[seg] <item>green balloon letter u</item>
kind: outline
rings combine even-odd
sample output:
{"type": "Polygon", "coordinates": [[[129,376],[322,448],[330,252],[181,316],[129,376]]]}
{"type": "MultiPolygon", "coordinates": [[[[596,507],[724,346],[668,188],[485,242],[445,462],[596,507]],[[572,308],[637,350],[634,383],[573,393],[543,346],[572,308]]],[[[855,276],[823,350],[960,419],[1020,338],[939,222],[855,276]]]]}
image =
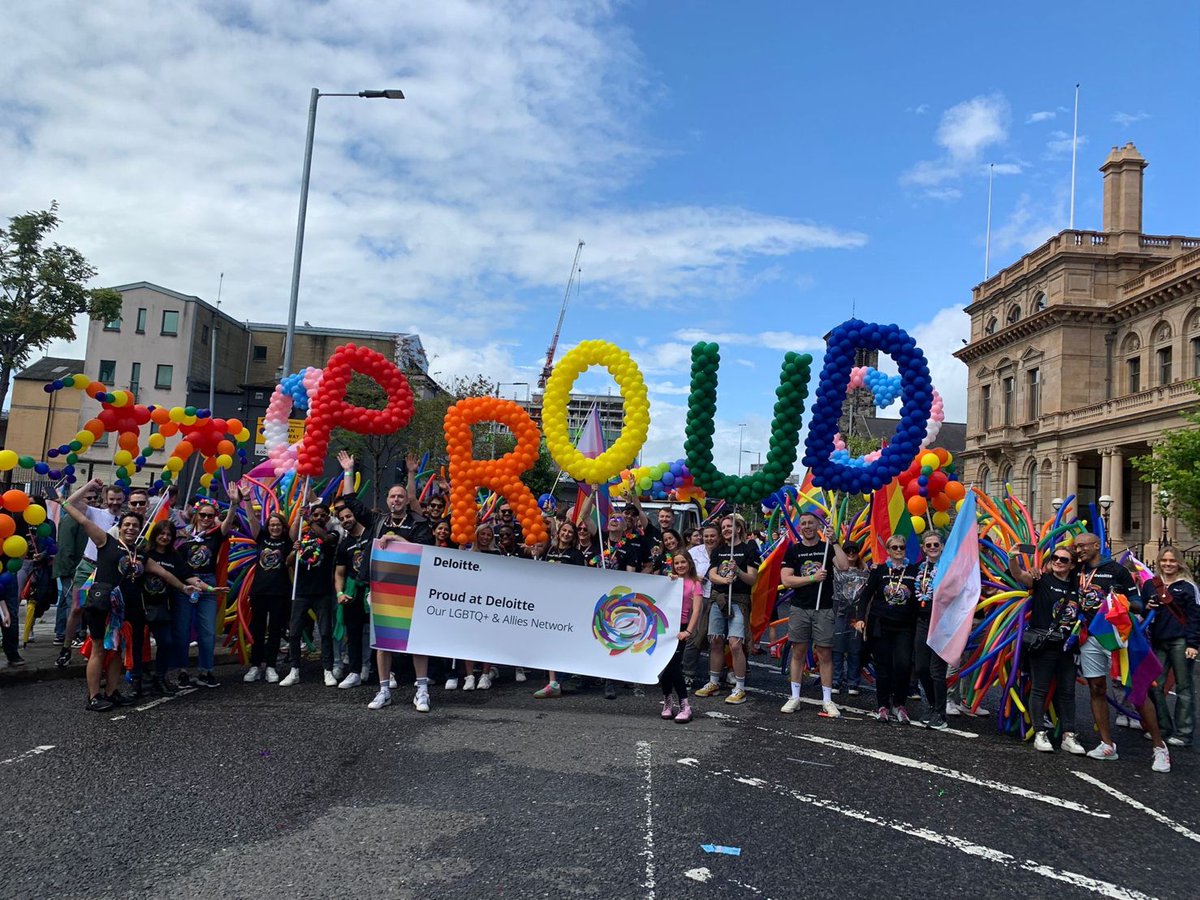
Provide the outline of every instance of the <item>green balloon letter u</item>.
{"type": "Polygon", "coordinates": [[[773,416],[769,448],[763,469],[745,476],[732,476],[719,471],[713,460],[717,382],[720,360],[718,344],[701,342],[692,347],[691,382],[686,426],[685,457],[694,481],[710,495],[738,504],[758,502],[781,488],[792,471],[797,459],[800,430],[812,360],[811,355],[788,352],[784,358],[773,416]]]}

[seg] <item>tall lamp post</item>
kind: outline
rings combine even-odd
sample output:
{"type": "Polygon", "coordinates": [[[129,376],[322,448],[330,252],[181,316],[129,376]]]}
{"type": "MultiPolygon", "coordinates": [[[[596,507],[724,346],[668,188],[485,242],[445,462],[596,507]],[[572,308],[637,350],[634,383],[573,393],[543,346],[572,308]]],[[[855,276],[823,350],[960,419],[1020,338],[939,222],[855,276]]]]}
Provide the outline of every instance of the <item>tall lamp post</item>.
{"type": "Polygon", "coordinates": [[[1170,545],[1171,541],[1168,534],[1168,512],[1171,499],[1171,493],[1165,490],[1160,490],[1158,496],[1158,503],[1161,519],[1159,549],[1170,545]]]}
{"type": "Polygon", "coordinates": [[[1110,522],[1109,524],[1110,514],[1110,510],[1114,501],[1112,497],[1106,494],[1099,497],[1098,502],[1101,510],[1104,526],[1106,543],[1111,547],[1111,540],[1109,536],[1110,522]]]}
{"type": "Polygon", "coordinates": [[[738,464],[738,476],[741,477],[744,433],[745,428],[747,427],[747,423],[739,423],[739,441],[738,464]]]}
{"type": "Polygon", "coordinates": [[[290,294],[288,321],[284,347],[283,375],[291,374],[298,300],[298,294],[313,147],[318,100],[322,97],[357,97],[367,99],[380,99],[401,100],[405,97],[401,90],[366,90],[353,93],[321,93],[316,87],[311,90],[304,158],[290,294]]]}

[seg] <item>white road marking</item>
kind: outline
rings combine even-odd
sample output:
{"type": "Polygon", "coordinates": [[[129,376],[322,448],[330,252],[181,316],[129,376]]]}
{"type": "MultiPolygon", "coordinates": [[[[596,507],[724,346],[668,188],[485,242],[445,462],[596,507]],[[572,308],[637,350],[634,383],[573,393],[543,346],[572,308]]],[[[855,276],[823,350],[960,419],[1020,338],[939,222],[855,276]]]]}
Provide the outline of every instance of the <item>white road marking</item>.
{"type": "Polygon", "coordinates": [[[39,745],[14,757],[0,761],[0,765],[7,765],[16,763],[45,753],[55,748],[56,745],[39,745]]]}
{"type": "Polygon", "coordinates": [[[731,883],[749,891],[756,895],[763,895],[764,893],[761,889],[749,884],[733,878],[728,879],[731,883]]]}
{"type": "Polygon", "coordinates": [[[1200,835],[1181,824],[1176,822],[1165,815],[1149,807],[1135,799],[1104,783],[1092,776],[1081,771],[1073,771],[1072,774],[1104,791],[1115,798],[1140,811],[1145,813],[1179,834],[1193,841],[1200,843],[1200,835]]]}
{"type": "Polygon", "coordinates": [[[726,714],[710,712],[709,717],[736,721],[743,725],[769,734],[826,746],[881,761],[908,768],[916,769],[973,785],[1044,803],[1099,818],[1112,818],[1109,814],[1094,810],[1086,805],[1033,791],[1001,782],[978,778],[967,773],[925,762],[912,758],[811,734],[793,733],[746,722],[726,714]]]}
{"type": "Polygon", "coordinates": [[[835,767],[831,764],[828,764],[792,758],[787,758],[788,761],[809,765],[824,767],[835,767]]]}
{"type": "Polygon", "coordinates": [[[882,819],[868,812],[847,807],[833,801],[819,798],[761,778],[744,776],[732,771],[703,769],[695,759],[682,759],[677,762],[714,777],[728,779],[750,787],[769,791],[804,804],[827,810],[858,821],[879,826],[1009,868],[1025,871],[1068,884],[1116,900],[1151,900],[1150,895],[1106,881],[1039,863],[1032,860],[1021,860],[1005,852],[961,838],[920,827],[905,822],[882,819]]]}
{"type": "Polygon", "coordinates": [[[708,882],[711,878],[712,872],[706,867],[699,867],[684,871],[685,877],[698,882],[703,883],[708,882]]]}
{"type": "Polygon", "coordinates": [[[645,859],[645,879],[642,885],[647,891],[646,896],[647,900],[654,900],[656,895],[652,803],[652,747],[649,741],[638,741],[636,752],[636,758],[639,766],[644,767],[644,797],[646,808],[644,846],[642,853],[645,859]]]}
{"type": "Polygon", "coordinates": [[[121,714],[123,715],[118,715],[110,717],[110,721],[119,721],[127,719],[127,715],[121,714]]]}

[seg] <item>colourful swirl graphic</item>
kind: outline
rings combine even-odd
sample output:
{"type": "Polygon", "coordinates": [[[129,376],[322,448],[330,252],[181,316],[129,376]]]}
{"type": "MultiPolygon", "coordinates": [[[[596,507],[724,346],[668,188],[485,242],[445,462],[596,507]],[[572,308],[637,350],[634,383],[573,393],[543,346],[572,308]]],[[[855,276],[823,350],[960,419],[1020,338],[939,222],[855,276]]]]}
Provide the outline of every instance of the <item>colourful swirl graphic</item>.
{"type": "Polygon", "coordinates": [[[665,615],[656,605],[653,598],[624,586],[615,586],[608,594],[601,596],[596,605],[593,617],[593,635],[614,656],[624,652],[652,654],[656,648],[659,637],[667,631],[667,623],[665,615]]]}

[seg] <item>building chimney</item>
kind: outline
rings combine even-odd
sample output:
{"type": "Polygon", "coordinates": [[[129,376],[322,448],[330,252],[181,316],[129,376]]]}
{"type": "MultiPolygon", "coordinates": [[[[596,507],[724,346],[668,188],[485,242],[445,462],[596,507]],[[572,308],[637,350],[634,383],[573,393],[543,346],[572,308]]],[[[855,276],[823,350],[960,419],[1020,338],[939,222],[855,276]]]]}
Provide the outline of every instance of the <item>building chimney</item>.
{"type": "Polygon", "coordinates": [[[1100,170],[1104,175],[1103,214],[1102,230],[1107,233],[1120,232],[1142,233],[1142,211],[1143,169],[1148,165],[1131,141],[1122,148],[1114,147],[1100,170]]]}

